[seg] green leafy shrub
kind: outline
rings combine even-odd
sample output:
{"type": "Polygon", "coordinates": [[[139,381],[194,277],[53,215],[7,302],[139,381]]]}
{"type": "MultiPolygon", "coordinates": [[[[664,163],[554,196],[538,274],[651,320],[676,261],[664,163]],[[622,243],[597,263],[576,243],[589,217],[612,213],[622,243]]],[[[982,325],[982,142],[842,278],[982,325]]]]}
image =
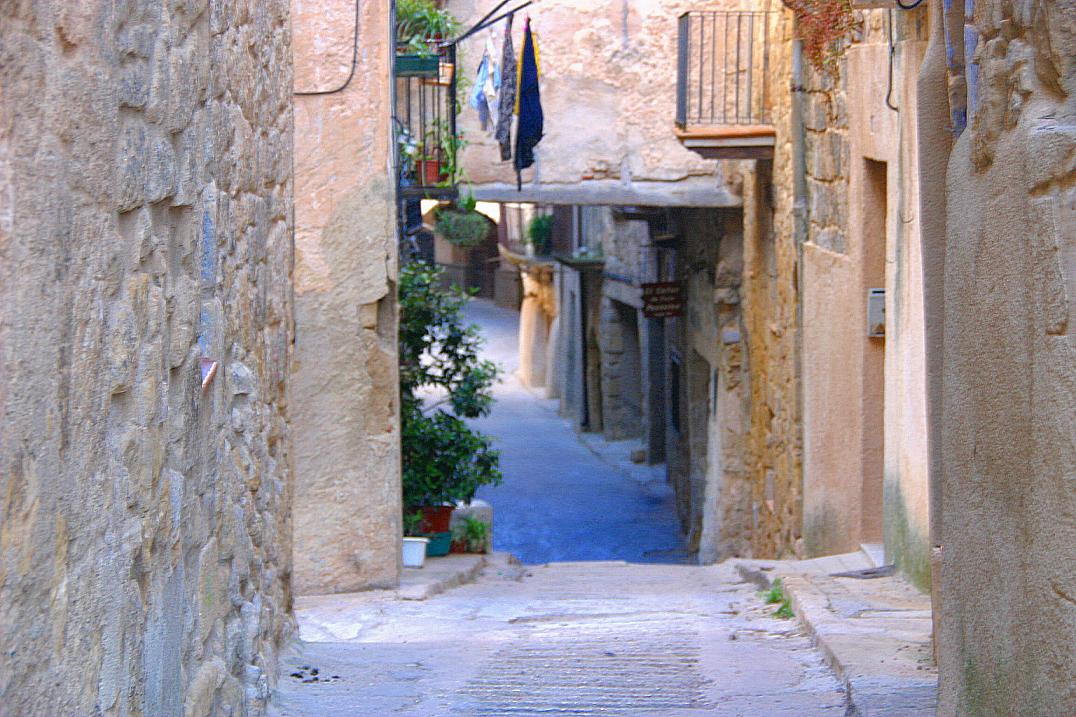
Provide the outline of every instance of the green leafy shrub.
{"type": "Polygon", "coordinates": [[[528,240],[534,249],[535,253],[539,255],[546,255],[550,253],[552,246],[552,239],[554,218],[553,215],[540,215],[531,219],[527,230],[528,240]]]}
{"type": "Polygon", "coordinates": [[[455,501],[471,501],[479,486],[500,483],[499,454],[493,447],[490,438],[470,428],[463,419],[488,415],[493,401],[491,389],[499,371],[493,363],[479,358],[482,341],[475,326],[465,326],[461,311],[469,296],[461,290],[444,291],[438,288],[441,270],[421,261],[413,261],[400,268],[400,330],[399,334],[404,506],[408,512],[419,506],[434,506],[455,501]],[[429,407],[417,393],[423,388],[441,389],[445,397],[429,407]]]}
{"type": "Polygon", "coordinates": [[[482,552],[486,549],[486,545],[489,533],[489,524],[471,516],[466,516],[462,522],[456,524],[453,529],[453,541],[462,544],[468,552],[482,552]]]}
{"type": "Polygon", "coordinates": [[[408,537],[417,537],[422,535],[421,529],[423,521],[423,514],[419,511],[405,511],[403,518],[404,531],[404,535],[408,537]]]}

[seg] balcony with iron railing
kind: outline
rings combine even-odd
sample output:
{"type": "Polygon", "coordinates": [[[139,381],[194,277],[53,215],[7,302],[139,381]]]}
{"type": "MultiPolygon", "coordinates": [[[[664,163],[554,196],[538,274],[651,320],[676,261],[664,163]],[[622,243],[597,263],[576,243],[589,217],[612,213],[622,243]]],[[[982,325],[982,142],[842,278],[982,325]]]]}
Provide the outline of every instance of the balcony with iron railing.
{"type": "Polygon", "coordinates": [[[433,42],[428,52],[413,55],[398,51],[395,60],[396,101],[394,114],[397,166],[400,196],[406,198],[454,199],[457,194],[458,167],[457,156],[461,144],[457,127],[457,111],[456,44],[452,42],[440,43],[433,42]]]}
{"type": "Polygon", "coordinates": [[[771,24],[772,12],[750,11],[691,11],[679,17],[676,134],[684,146],[709,159],[772,159],[775,134],[770,109],[774,89],[769,75],[771,24]]]}

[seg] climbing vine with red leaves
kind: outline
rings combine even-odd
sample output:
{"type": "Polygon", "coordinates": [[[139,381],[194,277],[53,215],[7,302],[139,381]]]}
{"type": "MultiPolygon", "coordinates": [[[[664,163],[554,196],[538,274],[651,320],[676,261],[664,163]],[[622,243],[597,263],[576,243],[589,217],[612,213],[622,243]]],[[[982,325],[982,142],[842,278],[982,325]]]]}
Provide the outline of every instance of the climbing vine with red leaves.
{"type": "Polygon", "coordinates": [[[803,42],[804,54],[814,67],[820,71],[835,73],[843,48],[841,41],[855,26],[856,18],[851,5],[851,0],[781,0],[785,5],[795,13],[799,37],[803,42]]]}

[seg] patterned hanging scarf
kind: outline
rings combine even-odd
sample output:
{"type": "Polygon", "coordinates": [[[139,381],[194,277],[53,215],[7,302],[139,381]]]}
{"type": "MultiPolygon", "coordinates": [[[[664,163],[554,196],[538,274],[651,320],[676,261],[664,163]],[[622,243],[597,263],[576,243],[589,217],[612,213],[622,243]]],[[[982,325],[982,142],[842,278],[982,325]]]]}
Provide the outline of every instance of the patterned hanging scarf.
{"type": "Polygon", "coordinates": [[[514,14],[510,14],[506,20],[505,35],[502,54],[502,79],[495,136],[500,146],[501,160],[506,161],[512,159],[512,152],[511,131],[516,92],[516,74],[514,70],[517,65],[512,40],[512,27],[514,14]]]}

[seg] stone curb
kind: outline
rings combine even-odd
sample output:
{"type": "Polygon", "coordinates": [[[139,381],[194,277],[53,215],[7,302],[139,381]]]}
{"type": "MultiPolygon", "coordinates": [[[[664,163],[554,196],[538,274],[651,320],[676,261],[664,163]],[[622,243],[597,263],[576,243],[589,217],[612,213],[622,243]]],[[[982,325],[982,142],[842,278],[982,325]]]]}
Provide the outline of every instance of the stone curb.
{"type": "MultiPolygon", "coordinates": [[[[447,570],[424,572],[417,570],[413,573],[405,572],[401,579],[401,586],[396,590],[398,599],[417,601],[426,600],[449,589],[474,581],[477,576],[489,563],[487,555],[468,554],[442,558],[434,558],[429,560],[453,560],[456,564],[447,570]]],[[[426,570],[438,564],[427,562],[428,567],[421,570],[426,570]]]]}
{"type": "Polygon", "coordinates": [[[900,651],[916,643],[886,634],[885,628],[867,629],[837,615],[831,609],[829,597],[807,575],[775,566],[776,560],[764,563],[742,561],[735,564],[742,578],[766,590],[779,578],[790,599],[794,613],[805,628],[826,662],[845,686],[849,702],[847,717],[935,717],[937,678],[912,678],[896,669],[888,673],[883,666],[889,658],[891,664],[899,664],[902,659],[900,651]]]}

